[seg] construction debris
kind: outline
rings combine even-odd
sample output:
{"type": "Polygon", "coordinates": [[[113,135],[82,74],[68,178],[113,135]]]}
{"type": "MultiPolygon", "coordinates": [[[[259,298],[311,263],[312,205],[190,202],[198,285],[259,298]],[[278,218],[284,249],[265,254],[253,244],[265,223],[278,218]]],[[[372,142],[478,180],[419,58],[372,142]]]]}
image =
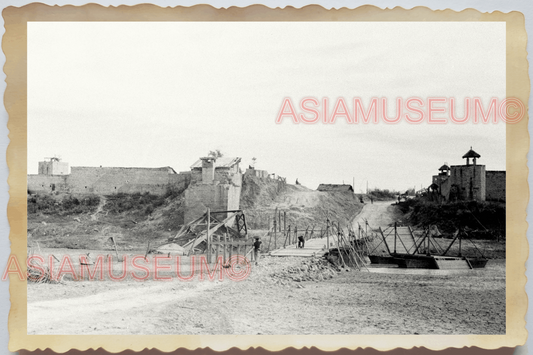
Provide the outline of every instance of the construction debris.
{"type": "Polygon", "coordinates": [[[302,261],[301,266],[294,266],[270,275],[271,278],[277,283],[293,282],[312,281],[322,281],[333,278],[336,274],[342,270],[329,262],[324,258],[307,258],[302,261]]]}
{"type": "Polygon", "coordinates": [[[54,277],[47,266],[43,267],[44,272],[30,265],[27,269],[27,280],[30,282],[39,283],[43,283],[56,284],[63,283],[63,279],[64,273],[60,278],[54,277]]]}
{"type": "Polygon", "coordinates": [[[234,210],[232,211],[209,211],[205,213],[200,217],[187,224],[184,224],[180,230],[175,236],[168,239],[168,243],[175,243],[182,246],[184,255],[189,255],[197,253],[202,253],[208,251],[208,243],[215,241],[227,240],[244,241],[247,239],[247,228],[244,213],[240,210],[234,210]],[[216,218],[220,215],[227,217],[222,220],[216,218]],[[229,226],[233,223],[234,227],[229,226]]]}

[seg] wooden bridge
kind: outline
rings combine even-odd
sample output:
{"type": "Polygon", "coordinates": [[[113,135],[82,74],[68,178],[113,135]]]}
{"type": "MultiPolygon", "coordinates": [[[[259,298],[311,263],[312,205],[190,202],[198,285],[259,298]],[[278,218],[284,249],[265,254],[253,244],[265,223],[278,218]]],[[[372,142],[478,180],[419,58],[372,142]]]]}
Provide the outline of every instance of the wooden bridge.
{"type": "MultiPolygon", "coordinates": [[[[304,248],[297,248],[297,244],[293,244],[289,245],[285,248],[275,250],[270,253],[271,256],[290,257],[288,256],[305,257],[323,256],[328,250],[327,245],[327,238],[315,238],[317,239],[306,240],[304,248]]],[[[334,242],[331,237],[330,240],[331,246],[337,246],[336,242],[334,242]]]]}

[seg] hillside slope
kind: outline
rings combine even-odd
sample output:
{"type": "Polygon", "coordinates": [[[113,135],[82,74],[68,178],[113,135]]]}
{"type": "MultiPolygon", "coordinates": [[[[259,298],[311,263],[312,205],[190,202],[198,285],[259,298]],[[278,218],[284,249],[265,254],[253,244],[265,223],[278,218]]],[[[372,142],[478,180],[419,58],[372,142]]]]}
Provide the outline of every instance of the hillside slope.
{"type": "MultiPolygon", "coordinates": [[[[169,237],[174,236],[183,223],[184,209],[184,191],[171,191],[163,196],[153,195],[146,193],[106,195],[79,195],[61,194],[57,195],[41,194],[28,196],[28,246],[96,250],[114,250],[112,236],[120,250],[146,250],[149,241],[151,249],[165,243],[169,237]]],[[[314,226],[318,229],[326,224],[326,215],[331,221],[338,222],[345,228],[348,223],[361,209],[362,205],[353,193],[330,193],[315,191],[299,185],[289,185],[276,181],[247,176],[244,180],[241,196],[241,207],[244,211],[249,231],[254,235],[254,230],[268,229],[276,211],[287,214],[286,226],[297,226],[299,230],[314,226]]]]}
{"type": "Polygon", "coordinates": [[[297,226],[300,230],[314,225],[318,228],[325,225],[328,217],[331,221],[340,222],[344,228],[354,216],[361,210],[363,206],[352,192],[322,192],[309,189],[301,185],[293,185],[285,184],[281,188],[277,181],[248,176],[244,179],[241,197],[241,207],[244,211],[250,229],[267,229],[272,223],[276,210],[283,215],[284,211],[287,217],[286,222],[287,226],[297,226]]]}
{"type": "Polygon", "coordinates": [[[164,242],[179,229],[183,222],[183,193],[179,191],[162,196],[148,194],[82,195],[61,194],[57,195],[41,194],[28,196],[28,245],[34,247],[44,247],[97,250],[113,250],[114,246],[110,238],[114,238],[119,250],[140,250],[145,249],[149,240],[153,245],[164,242]]]}

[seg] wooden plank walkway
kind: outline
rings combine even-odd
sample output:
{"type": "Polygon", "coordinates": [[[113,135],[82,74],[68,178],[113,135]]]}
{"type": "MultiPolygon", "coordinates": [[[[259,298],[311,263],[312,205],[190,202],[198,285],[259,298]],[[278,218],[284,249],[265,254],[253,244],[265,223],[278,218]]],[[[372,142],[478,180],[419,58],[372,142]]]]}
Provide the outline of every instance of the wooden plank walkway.
{"type": "MultiPolygon", "coordinates": [[[[327,251],[327,238],[319,238],[315,239],[312,239],[305,242],[305,248],[297,248],[297,244],[291,244],[285,248],[277,249],[269,253],[271,256],[286,257],[306,257],[323,256],[327,251]]],[[[332,247],[336,247],[335,238],[330,237],[330,244],[332,244],[332,247]]]]}

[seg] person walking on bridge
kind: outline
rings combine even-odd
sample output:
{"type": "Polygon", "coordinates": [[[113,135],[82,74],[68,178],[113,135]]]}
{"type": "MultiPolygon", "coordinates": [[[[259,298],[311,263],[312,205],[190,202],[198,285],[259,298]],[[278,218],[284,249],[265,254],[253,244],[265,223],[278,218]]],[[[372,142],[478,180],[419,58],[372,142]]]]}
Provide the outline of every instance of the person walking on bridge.
{"type": "Polygon", "coordinates": [[[304,248],[305,240],[303,236],[301,234],[298,238],[298,248],[304,248]]]}
{"type": "Polygon", "coordinates": [[[260,256],[260,251],[262,242],[260,241],[260,237],[255,237],[256,240],[255,241],[253,244],[254,251],[253,252],[255,263],[255,265],[258,265],[258,263],[260,256]]]}

